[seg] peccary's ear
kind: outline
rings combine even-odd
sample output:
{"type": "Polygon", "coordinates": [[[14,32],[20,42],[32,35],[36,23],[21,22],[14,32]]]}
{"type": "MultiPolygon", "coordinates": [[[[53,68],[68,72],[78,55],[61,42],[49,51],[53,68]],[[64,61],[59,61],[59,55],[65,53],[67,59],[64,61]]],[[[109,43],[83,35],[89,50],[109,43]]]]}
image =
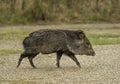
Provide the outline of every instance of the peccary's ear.
{"type": "Polygon", "coordinates": [[[85,35],[83,31],[78,31],[79,35],[80,40],[81,39],[85,38],[85,35]]]}

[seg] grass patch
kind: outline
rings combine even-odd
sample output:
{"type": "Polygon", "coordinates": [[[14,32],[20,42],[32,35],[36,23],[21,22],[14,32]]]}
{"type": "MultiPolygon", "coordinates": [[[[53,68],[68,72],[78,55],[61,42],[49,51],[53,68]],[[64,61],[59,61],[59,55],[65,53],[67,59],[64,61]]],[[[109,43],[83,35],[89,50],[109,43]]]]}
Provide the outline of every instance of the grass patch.
{"type": "Polygon", "coordinates": [[[87,37],[88,37],[92,44],[96,45],[100,45],[113,44],[120,44],[120,34],[93,34],[87,33],[87,37]]]}
{"type": "Polygon", "coordinates": [[[19,30],[3,30],[5,31],[0,31],[0,40],[21,40],[25,37],[31,32],[29,31],[25,31],[21,30],[23,31],[19,30]]]}
{"type": "Polygon", "coordinates": [[[13,50],[7,49],[9,50],[6,49],[4,50],[0,50],[0,55],[4,55],[13,54],[17,54],[23,51],[21,50],[13,50]]]}

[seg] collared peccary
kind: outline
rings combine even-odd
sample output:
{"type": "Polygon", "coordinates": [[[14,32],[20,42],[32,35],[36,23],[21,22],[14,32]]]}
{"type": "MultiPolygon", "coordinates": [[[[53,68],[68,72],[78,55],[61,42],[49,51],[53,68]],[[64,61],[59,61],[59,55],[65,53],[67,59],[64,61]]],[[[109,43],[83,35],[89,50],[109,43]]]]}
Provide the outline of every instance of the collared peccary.
{"type": "Polygon", "coordinates": [[[28,37],[26,37],[23,41],[24,50],[25,50],[21,55],[19,59],[17,67],[19,67],[19,65],[20,65],[23,58],[28,57],[30,63],[33,68],[37,68],[36,67],[33,63],[33,61],[32,61],[34,57],[40,53],[45,54],[56,53],[57,57],[57,64],[56,62],[57,67],[60,67],[60,60],[63,54],[67,55],[69,57],[74,61],[75,61],[78,66],[81,67],[80,63],[79,62],[75,56],[76,55],[89,55],[94,56],[95,54],[94,50],[93,49],[91,44],[82,30],[75,30],[77,31],[69,30],[51,30],[43,29],[41,30],[40,30],[30,33],[28,37]]]}

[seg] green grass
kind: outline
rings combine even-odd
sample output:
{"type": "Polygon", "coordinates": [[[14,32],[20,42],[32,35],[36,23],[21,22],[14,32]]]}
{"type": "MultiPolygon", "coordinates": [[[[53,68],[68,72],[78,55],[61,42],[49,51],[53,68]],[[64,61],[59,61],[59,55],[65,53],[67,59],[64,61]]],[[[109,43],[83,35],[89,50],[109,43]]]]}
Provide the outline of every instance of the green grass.
{"type": "Polygon", "coordinates": [[[30,33],[30,31],[18,30],[3,30],[5,31],[0,31],[0,40],[21,40],[30,33]]]}
{"type": "Polygon", "coordinates": [[[96,45],[100,45],[113,44],[120,44],[120,34],[94,34],[88,33],[87,36],[91,42],[92,44],[96,45]]]}
{"type": "Polygon", "coordinates": [[[4,50],[0,50],[0,55],[4,55],[13,54],[21,53],[23,51],[21,50],[14,50],[6,49],[4,50]]]}

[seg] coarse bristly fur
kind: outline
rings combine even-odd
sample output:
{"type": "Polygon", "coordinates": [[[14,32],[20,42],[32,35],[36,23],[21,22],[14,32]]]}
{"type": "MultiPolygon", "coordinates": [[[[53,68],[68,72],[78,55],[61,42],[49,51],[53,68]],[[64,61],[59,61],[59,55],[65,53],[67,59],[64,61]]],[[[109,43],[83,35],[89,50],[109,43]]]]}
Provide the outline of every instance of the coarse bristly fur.
{"type": "Polygon", "coordinates": [[[53,30],[44,29],[36,31],[35,31],[29,34],[30,35],[23,40],[23,45],[25,50],[21,55],[19,59],[17,67],[19,67],[19,65],[20,65],[23,58],[28,57],[30,63],[33,68],[37,68],[36,67],[33,62],[32,59],[37,55],[40,53],[45,54],[56,53],[57,55],[57,67],[60,67],[60,63],[59,63],[62,56],[62,54],[64,54],[68,56],[74,61],[75,61],[78,66],[81,67],[79,62],[75,56],[76,55],[89,55],[94,56],[95,54],[95,53],[90,42],[89,42],[88,38],[87,38],[82,30],[75,30],[77,31],[69,30],[53,30]]]}

